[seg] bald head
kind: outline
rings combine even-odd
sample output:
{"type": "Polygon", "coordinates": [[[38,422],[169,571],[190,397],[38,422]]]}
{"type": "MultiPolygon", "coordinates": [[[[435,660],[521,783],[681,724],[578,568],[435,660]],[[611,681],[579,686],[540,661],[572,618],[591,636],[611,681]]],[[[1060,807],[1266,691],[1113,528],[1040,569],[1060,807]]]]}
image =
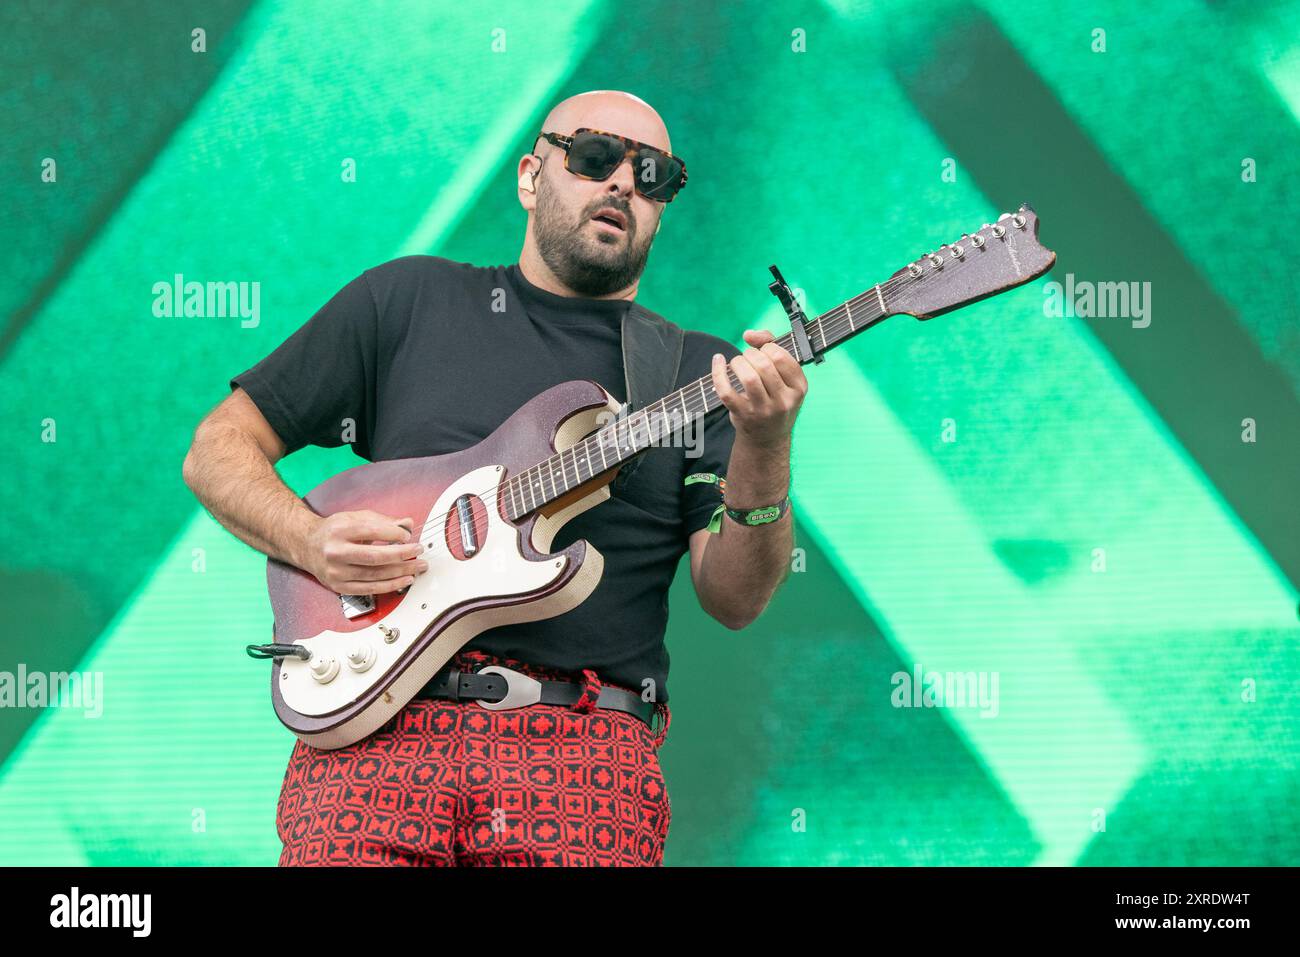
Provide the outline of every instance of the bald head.
{"type": "MultiPolygon", "coordinates": [[[[637,192],[633,162],[629,157],[601,181],[567,171],[565,150],[539,137],[532,152],[519,159],[519,203],[529,213],[520,265],[525,277],[539,286],[562,295],[633,299],[665,206],[637,192]]],[[[671,145],[666,127],[658,113],[644,101],[626,92],[601,90],[574,95],[557,104],[544,119],[541,132],[570,136],[581,127],[611,133],[670,152],[671,145]]]]}
{"type": "Polygon", "coordinates": [[[596,129],[629,137],[643,143],[671,152],[671,145],[667,129],[661,117],[649,104],[632,94],[620,91],[601,90],[578,94],[562,101],[549,112],[542,126],[542,131],[569,134],[579,128],[596,129]]]}

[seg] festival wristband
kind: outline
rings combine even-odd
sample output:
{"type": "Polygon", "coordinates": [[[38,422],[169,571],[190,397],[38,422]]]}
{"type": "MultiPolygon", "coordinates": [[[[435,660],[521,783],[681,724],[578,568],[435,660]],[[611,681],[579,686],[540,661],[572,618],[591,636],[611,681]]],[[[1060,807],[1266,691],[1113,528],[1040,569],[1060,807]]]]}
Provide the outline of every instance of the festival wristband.
{"type": "MultiPolygon", "coordinates": [[[[710,518],[707,528],[710,533],[716,533],[720,531],[722,516],[726,514],[740,524],[751,527],[777,521],[789,510],[790,502],[788,494],[778,504],[744,510],[732,509],[724,503],[717,507],[710,518]]],[[[718,485],[720,494],[725,494],[725,478],[711,473],[693,473],[684,480],[685,485],[704,482],[718,485]]]]}
{"type": "Polygon", "coordinates": [[[780,503],[746,510],[739,510],[724,506],[726,514],[738,523],[748,526],[756,526],[777,521],[788,511],[790,504],[788,494],[780,503]]]}

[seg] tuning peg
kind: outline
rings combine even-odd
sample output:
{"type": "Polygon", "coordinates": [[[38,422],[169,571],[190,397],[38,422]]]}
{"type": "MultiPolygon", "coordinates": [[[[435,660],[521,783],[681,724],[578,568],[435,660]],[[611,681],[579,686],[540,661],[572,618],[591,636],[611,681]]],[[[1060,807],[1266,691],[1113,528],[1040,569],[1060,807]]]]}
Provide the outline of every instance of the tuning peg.
{"type": "Polygon", "coordinates": [[[1005,234],[1005,228],[999,224],[992,224],[991,230],[995,238],[1002,238],[1005,234]]]}
{"type": "Polygon", "coordinates": [[[971,237],[971,243],[974,248],[981,248],[985,245],[985,240],[983,236],[978,233],[971,237]]]}
{"type": "Polygon", "coordinates": [[[1018,212],[1011,219],[1013,226],[1018,229],[1023,229],[1026,223],[1026,218],[1018,212]]]}

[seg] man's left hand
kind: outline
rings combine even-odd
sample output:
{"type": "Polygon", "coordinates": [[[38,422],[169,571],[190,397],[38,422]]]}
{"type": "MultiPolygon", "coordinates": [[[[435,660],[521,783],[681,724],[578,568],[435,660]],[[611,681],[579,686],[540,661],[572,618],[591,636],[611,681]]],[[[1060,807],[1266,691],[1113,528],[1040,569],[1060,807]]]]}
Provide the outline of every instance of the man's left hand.
{"type": "Polygon", "coordinates": [[[730,362],[730,368],[745,391],[739,392],[732,386],[726,373],[727,362],[721,354],[714,354],[712,368],[713,387],[727,410],[738,437],[743,437],[758,447],[773,448],[788,444],[794,423],[808,387],[808,383],[800,365],[791,354],[775,344],[773,334],[766,330],[745,330],[744,338],[749,347],[730,362]]]}

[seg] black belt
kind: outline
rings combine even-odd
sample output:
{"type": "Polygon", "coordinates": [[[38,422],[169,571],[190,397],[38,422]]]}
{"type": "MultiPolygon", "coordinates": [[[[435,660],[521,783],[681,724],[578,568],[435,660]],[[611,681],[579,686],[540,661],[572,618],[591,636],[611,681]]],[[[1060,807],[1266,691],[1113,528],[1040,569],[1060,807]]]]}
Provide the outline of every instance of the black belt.
{"type": "MultiPolygon", "coordinates": [[[[507,710],[539,703],[571,706],[581,698],[584,689],[581,683],[539,679],[493,664],[476,672],[463,672],[454,668],[444,668],[416,694],[416,698],[432,698],[450,700],[478,700],[479,705],[490,710],[507,710]]],[[[603,686],[596,702],[596,708],[617,710],[632,714],[654,729],[655,702],[645,702],[638,694],[619,688],[603,686]]]]}

